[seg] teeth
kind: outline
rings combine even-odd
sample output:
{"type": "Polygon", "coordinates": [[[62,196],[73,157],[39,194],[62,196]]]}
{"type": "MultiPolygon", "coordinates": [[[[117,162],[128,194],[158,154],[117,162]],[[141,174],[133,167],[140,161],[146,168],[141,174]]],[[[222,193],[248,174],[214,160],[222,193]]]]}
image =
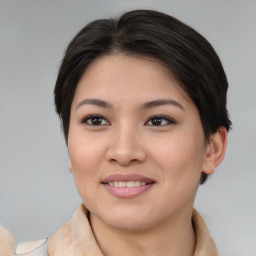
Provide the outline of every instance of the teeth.
{"type": "Polygon", "coordinates": [[[112,182],[109,182],[108,184],[113,187],[125,187],[129,188],[134,187],[145,186],[146,184],[146,182],[140,181],[126,181],[128,182],[122,181],[116,181],[112,182]]]}

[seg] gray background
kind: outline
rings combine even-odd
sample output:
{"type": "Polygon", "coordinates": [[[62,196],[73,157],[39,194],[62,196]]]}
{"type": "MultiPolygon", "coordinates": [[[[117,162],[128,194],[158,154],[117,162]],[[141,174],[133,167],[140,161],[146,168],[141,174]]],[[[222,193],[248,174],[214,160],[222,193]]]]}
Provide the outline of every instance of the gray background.
{"type": "Polygon", "coordinates": [[[129,0],[94,1],[64,0],[0,0],[0,174],[0,223],[8,228],[14,235],[17,243],[27,240],[42,238],[48,236],[70,217],[72,213],[80,202],[72,177],[67,168],[68,158],[64,141],[59,126],[59,121],[54,109],[52,93],[58,69],[65,47],[75,33],[89,21],[93,19],[117,15],[122,11],[137,8],[151,8],[167,12],[192,26],[204,35],[212,44],[220,56],[229,79],[230,87],[228,98],[228,105],[233,123],[233,129],[230,133],[228,148],[225,160],[208,182],[199,189],[196,201],[196,207],[204,217],[218,246],[220,255],[245,256],[256,256],[256,172],[255,167],[256,153],[256,99],[255,73],[256,61],[256,1],[214,0],[169,0],[163,1],[129,0]]]}

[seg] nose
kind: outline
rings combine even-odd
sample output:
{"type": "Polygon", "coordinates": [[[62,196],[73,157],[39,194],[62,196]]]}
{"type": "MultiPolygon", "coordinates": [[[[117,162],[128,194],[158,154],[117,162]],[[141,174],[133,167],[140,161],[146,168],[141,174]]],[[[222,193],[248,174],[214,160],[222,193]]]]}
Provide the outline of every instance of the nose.
{"type": "Polygon", "coordinates": [[[144,162],[147,156],[147,155],[140,137],[142,137],[137,134],[135,130],[127,128],[122,128],[115,132],[112,137],[110,142],[110,146],[107,151],[106,154],[107,159],[112,163],[114,163],[118,164],[122,166],[128,166],[133,164],[140,163],[144,162]]]}

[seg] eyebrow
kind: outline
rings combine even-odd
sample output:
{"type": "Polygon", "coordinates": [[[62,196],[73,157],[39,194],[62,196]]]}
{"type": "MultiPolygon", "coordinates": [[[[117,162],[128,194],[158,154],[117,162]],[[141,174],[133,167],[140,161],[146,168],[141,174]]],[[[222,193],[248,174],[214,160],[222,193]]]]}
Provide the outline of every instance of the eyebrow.
{"type": "MultiPolygon", "coordinates": [[[[178,102],[176,100],[170,99],[161,99],[157,100],[151,101],[145,103],[141,105],[140,109],[145,110],[143,109],[148,109],[160,106],[166,105],[170,105],[178,107],[183,110],[185,110],[183,106],[178,102]]],[[[76,107],[76,109],[84,105],[94,105],[105,108],[113,108],[113,106],[109,103],[103,100],[97,99],[85,99],[81,101],[80,101],[76,107]]]]}
{"type": "Polygon", "coordinates": [[[109,103],[108,103],[105,101],[98,99],[85,99],[81,101],[80,101],[76,107],[76,109],[77,109],[82,106],[85,105],[89,104],[90,105],[94,105],[105,108],[112,108],[113,106],[109,103]]]}
{"type": "Polygon", "coordinates": [[[183,106],[178,102],[176,100],[170,99],[158,99],[160,100],[156,100],[144,103],[141,107],[141,109],[148,109],[160,106],[166,105],[170,105],[175,106],[183,110],[185,110],[183,106]]]}

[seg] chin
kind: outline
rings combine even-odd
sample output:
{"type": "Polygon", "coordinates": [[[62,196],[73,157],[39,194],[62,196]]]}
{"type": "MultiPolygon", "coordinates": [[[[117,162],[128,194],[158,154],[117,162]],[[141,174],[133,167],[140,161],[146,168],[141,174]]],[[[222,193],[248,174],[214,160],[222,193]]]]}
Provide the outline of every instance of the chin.
{"type": "Polygon", "coordinates": [[[137,231],[146,228],[148,225],[150,215],[146,216],[145,212],[142,212],[135,209],[124,209],[120,211],[120,208],[119,211],[112,211],[108,214],[104,216],[101,216],[101,220],[113,228],[118,229],[129,231],[137,231]]]}
{"type": "Polygon", "coordinates": [[[125,231],[131,231],[129,232],[135,231],[139,231],[147,228],[147,222],[146,224],[144,219],[144,221],[140,221],[136,219],[132,219],[132,218],[130,219],[123,219],[112,221],[111,220],[108,224],[113,228],[125,231]]]}

